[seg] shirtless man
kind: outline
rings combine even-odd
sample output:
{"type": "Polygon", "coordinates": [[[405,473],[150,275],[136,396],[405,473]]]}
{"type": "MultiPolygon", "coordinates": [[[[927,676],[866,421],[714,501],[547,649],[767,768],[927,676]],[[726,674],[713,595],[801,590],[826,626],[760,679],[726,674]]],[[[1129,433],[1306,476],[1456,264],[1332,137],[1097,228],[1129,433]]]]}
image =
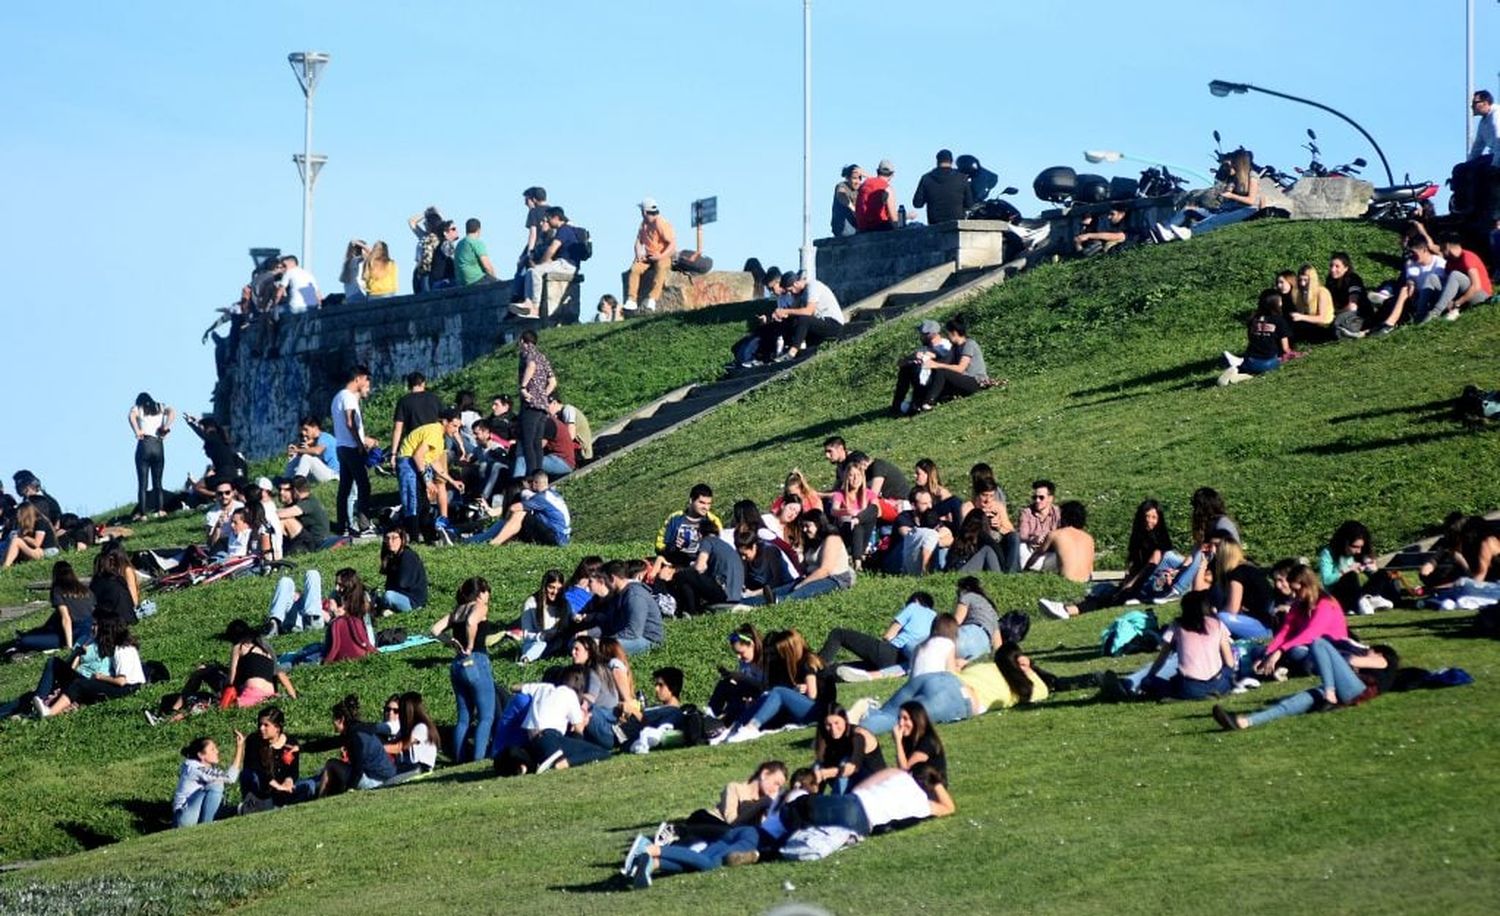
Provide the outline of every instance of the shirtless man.
{"type": "MultiPolygon", "coordinates": [[[[1044,543],[1044,549],[1033,555],[1033,560],[1040,562],[1040,556],[1048,550],[1056,551],[1060,575],[1074,582],[1085,583],[1092,577],[1095,554],[1095,541],[1085,530],[1086,520],[1086,508],[1076,500],[1060,504],[1061,521],[1058,528],[1052,532],[1044,543]]],[[[1038,606],[1041,611],[1059,619],[1079,616],[1080,606],[1049,599],[1039,599],[1038,606]]]]}

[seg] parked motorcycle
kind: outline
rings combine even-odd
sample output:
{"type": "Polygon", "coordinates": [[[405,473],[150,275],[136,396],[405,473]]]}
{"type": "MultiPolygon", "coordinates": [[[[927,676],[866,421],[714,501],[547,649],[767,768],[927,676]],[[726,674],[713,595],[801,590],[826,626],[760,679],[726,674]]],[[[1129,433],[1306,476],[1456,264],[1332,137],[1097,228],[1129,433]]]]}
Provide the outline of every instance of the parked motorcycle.
{"type": "Polygon", "coordinates": [[[1358,174],[1368,164],[1364,158],[1356,158],[1352,162],[1332,167],[1325,166],[1320,159],[1320,150],[1317,144],[1317,134],[1310,128],[1305,131],[1309,139],[1307,143],[1302,144],[1302,148],[1308,150],[1311,156],[1309,164],[1306,168],[1298,168],[1294,170],[1302,177],[1350,177],[1358,174]]]}

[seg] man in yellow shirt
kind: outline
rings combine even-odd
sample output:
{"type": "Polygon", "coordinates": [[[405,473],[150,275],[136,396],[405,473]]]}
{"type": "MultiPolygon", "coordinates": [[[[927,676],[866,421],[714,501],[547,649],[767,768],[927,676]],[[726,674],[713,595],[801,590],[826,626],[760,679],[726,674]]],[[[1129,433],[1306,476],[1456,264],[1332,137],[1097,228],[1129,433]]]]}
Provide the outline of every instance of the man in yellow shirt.
{"type": "Polygon", "coordinates": [[[462,494],[463,484],[448,475],[446,439],[457,435],[461,424],[459,412],[450,408],[443,410],[438,421],[419,426],[407,433],[400,443],[397,456],[398,484],[404,528],[414,537],[420,533],[420,481],[436,484],[438,515],[435,526],[440,536],[452,537],[455,532],[448,520],[448,486],[462,494]]]}
{"type": "Polygon", "coordinates": [[[644,302],[645,311],[654,311],[665,286],[677,249],[674,228],[661,214],[653,198],[645,198],[639,205],[643,217],[634,246],[634,260],[630,267],[626,282],[626,300],[621,307],[628,312],[637,310],[637,299],[641,281],[647,270],[652,272],[651,288],[644,302]]]}

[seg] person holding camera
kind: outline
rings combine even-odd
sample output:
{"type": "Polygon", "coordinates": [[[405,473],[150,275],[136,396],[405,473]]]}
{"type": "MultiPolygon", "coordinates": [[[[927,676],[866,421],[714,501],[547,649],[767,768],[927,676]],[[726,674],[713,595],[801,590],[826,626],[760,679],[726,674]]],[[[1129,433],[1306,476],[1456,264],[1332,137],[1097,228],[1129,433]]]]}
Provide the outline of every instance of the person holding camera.
{"type": "Polygon", "coordinates": [[[910,408],[908,394],[913,391],[920,392],[929,382],[933,370],[923,362],[930,358],[945,362],[951,348],[949,341],[943,337],[941,326],[934,320],[928,319],[921,322],[918,332],[922,345],[899,362],[897,381],[890,412],[894,415],[904,415],[910,408]]]}

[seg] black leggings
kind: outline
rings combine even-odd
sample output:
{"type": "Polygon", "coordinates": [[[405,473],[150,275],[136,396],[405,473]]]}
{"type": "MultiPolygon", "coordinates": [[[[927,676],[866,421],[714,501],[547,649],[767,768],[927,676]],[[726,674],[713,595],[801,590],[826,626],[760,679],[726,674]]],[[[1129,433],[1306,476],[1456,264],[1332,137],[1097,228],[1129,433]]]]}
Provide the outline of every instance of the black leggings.
{"type": "Polygon", "coordinates": [[[930,380],[922,394],[922,401],[927,404],[934,404],[946,397],[954,397],[971,395],[981,389],[979,380],[971,376],[944,370],[934,369],[930,380]]]}
{"type": "Polygon", "coordinates": [[[162,478],[164,469],[164,448],[163,441],[158,435],[149,435],[137,440],[135,454],[135,468],[138,483],[136,513],[141,514],[153,513],[161,510],[163,506],[162,478]]]}
{"type": "Polygon", "coordinates": [[[899,367],[896,386],[892,400],[892,408],[897,410],[907,397],[907,393],[914,390],[919,401],[922,386],[917,381],[922,368],[919,364],[911,362],[902,362],[899,367]]]}
{"type": "Polygon", "coordinates": [[[851,560],[862,560],[867,553],[871,535],[879,522],[879,505],[872,504],[860,512],[853,524],[843,530],[844,540],[851,560]]]}
{"type": "Polygon", "coordinates": [[[364,449],[339,446],[336,450],[340,470],[336,510],[336,533],[341,534],[356,526],[358,517],[367,516],[367,506],[370,493],[370,485],[364,449]],[[353,517],[350,516],[349,498],[352,490],[355,496],[353,517]]]}
{"type": "Polygon", "coordinates": [[[1394,601],[1399,595],[1399,589],[1389,573],[1383,570],[1374,572],[1362,583],[1360,579],[1360,575],[1357,571],[1351,570],[1343,575],[1328,590],[1346,612],[1353,612],[1357,610],[1360,598],[1369,595],[1376,595],[1394,601]]]}
{"type": "Polygon", "coordinates": [[[834,664],[841,649],[847,650],[858,658],[869,668],[877,670],[902,663],[900,652],[892,643],[878,637],[858,631],[841,627],[832,629],[818,654],[826,667],[834,664]]]}
{"type": "Polygon", "coordinates": [[[541,468],[543,456],[543,448],[542,443],[547,411],[528,406],[522,408],[519,415],[520,431],[520,446],[525,463],[525,470],[528,475],[541,468]]]}

